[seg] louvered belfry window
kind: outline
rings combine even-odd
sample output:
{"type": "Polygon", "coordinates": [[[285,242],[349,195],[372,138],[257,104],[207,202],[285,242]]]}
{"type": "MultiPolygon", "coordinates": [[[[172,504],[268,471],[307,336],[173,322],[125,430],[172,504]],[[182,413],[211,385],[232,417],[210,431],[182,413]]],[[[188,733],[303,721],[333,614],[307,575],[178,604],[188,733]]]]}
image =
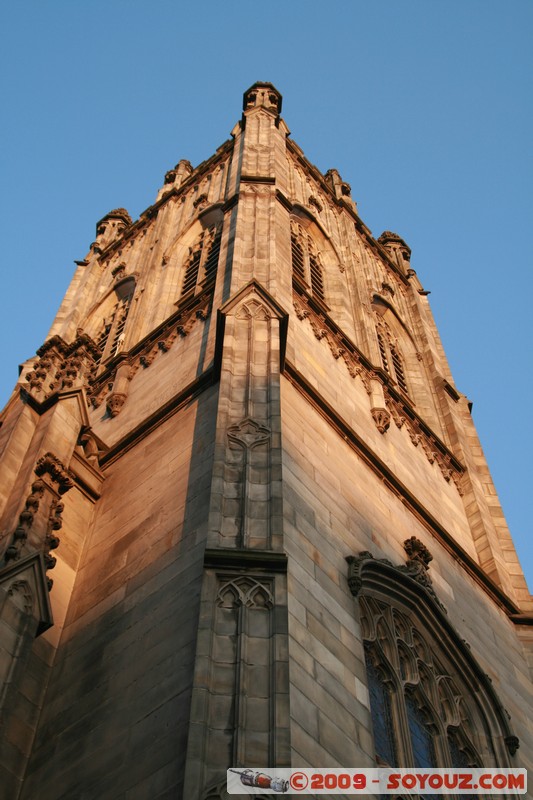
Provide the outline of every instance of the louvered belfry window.
{"type": "Polygon", "coordinates": [[[96,343],[100,354],[97,363],[99,363],[117,354],[123,348],[124,336],[124,331],[134,292],[135,285],[132,279],[125,284],[125,291],[118,297],[110,315],[103,320],[101,331],[97,338],[96,343]]]}
{"type": "Polygon", "coordinates": [[[325,298],[324,271],[316,245],[311,236],[297,223],[291,223],[291,251],[293,278],[297,283],[314,297],[324,302],[325,298]]]}
{"type": "Polygon", "coordinates": [[[181,296],[183,297],[198,289],[204,288],[214,281],[216,277],[220,252],[222,228],[220,225],[204,229],[200,234],[190,249],[189,256],[185,268],[181,296]]]}
{"type": "Polygon", "coordinates": [[[381,360],[383,368],[397,384],[400,389],[406,394],[410,394],[406,379],[402,354],[389,329],[385,324],[381,323],[377,331],[377,337],[381,360]]]}

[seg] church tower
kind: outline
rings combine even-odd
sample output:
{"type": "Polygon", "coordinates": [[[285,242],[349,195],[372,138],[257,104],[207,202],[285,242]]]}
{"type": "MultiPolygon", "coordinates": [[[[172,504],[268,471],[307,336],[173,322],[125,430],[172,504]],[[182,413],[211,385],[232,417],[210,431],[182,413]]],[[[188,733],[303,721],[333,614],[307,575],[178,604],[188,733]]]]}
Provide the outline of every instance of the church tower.
{"type": "Polygon", "coordinates": [[[244,93],[242,118],[216,153],[195,168],[185,159],[168,171],[154,203],[134,222],[124,208],[112,210],[97,223],[95,240],[77,268],[45,343],[23,366],[0,426],[0,710],[0,784],[8,800],[222,800],[228,767],[530,766],[533,749],[533,606],[471,418],[467,399],[453,382],[422,283],[410,264],[411,249],[400,235],[387,231],[375,239],[360,217],[351,190],[335,168],[323,174],[304,156],[281,117],[282,97],[271,83],[258,82],[244,93]]]}

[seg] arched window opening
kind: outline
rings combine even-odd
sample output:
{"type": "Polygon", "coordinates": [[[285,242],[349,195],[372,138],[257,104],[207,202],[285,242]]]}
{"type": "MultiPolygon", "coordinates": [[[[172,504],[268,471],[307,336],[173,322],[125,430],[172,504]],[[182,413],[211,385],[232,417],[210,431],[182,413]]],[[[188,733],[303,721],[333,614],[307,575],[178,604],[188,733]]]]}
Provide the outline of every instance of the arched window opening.
{"type": "Polygon", "coordinates": [[[379,331],[377,335],[378,337],[378,341],[380,353],[381,358],[383,367],[388,374],[390,374],[389,364],[388,360],[387,349],[385,345],[385,340],[383,335],[379,331]]]}
{"type": "Polygon", "coordinates": [[[203,230],[189,250],[189,256],[185,268],[181,296],[183,297],[198,290],[202,289],[214,282],[216,277],[221,245],[222,225],[213,225],[203,230]]]}
{"type": "Polygon", "coordinates": [[[489,680],[460,635],[450,623],[433,591],[424,583],[407,573],[403,565],[395,566],[386,559],[375,559],[370,552],[347,557],[349,567],[348,582],[352,593],[358,600],[363,641],[375,757],[378,765],[411,768],[464,767],[509,766],[508,754],[514,754],[519,743],[509,728],[508,717],[489,680]]]}

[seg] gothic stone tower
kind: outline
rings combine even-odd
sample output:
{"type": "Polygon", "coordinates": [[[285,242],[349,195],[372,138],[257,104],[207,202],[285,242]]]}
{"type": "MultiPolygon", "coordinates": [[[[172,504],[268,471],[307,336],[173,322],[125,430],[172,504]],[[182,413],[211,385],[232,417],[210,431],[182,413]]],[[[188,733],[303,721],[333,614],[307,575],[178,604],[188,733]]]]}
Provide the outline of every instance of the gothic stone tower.
{"type": "Polygon", "coordinates": [[[531,665],[533,608],[464,397],[454,385],[423,288],[410,263],[410,247],[394,232],[374,238],[359,216],[348,185],[333,168],[324,175],[306,159],[280,116],[282,97],[270,83],[257,83],[245,93],[243,116],[217,153],[194,169],[184,160],[168,173],[155,202],[134,222],[123,208],[111,211],[98,222],[95,241],[76,271],[46,342],[26,364],[1,420],[1,705],[0,790],[10,800],[204,800],[223,797],[226,767],[425,765],[527,766],[533,751],[531,665]]]}

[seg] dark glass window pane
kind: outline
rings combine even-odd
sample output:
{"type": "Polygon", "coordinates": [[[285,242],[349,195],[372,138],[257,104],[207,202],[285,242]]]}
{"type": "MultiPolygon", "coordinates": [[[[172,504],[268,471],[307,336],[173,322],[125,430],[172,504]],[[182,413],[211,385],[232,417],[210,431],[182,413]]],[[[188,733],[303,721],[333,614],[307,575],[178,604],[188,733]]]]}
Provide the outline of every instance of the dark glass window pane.
{"type": "Polygon", "coordinates": [[[375,751],[380,760],[392,766],[397,765],[395,741],[392,721],[391,700],[390,693],[375,667],[367,651],[366,658],[368,684],[374,739],[375,751]]]}
{"type": "MultiPolygon", "coordinates": [[[[448,745],[453,768],[467,768],[476,766],[468,756],[466,752],[460,748],[459,742],[453,734],[448,737],[448,745]]],[[[467,800],[468,795],[456,795],[457,800],[467,800]]]]}
{"type": "Polygon", "coordinates": [[[433,743],[433,736],[425,720],[424,715],[413,696],[406,695],[405,701],[414,759],[414,767],[425,768],[437,766],[436,761],[433,743]]]}

